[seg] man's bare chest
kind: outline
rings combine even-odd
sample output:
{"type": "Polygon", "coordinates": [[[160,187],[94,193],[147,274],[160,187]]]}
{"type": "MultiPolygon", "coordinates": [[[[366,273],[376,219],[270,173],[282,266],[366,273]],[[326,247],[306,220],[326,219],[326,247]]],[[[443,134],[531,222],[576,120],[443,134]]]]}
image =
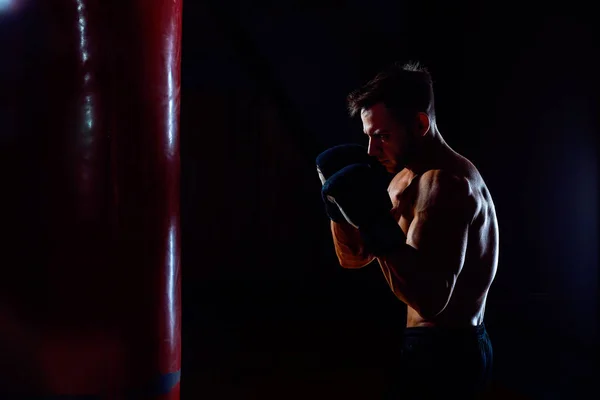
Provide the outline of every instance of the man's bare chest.
{"type": "Polygon", "coordinates": [[[413,181],[415,176],[413,175],[404,174],[404,176],[399,176],[393,179],[388,188],[388,192],[392,203],[392,207],[391,214],[398,222],[405,234],[407,234],[410,225],[414,217],[414,208],[417,196],[418,189],[417,181],[413,181]]]}

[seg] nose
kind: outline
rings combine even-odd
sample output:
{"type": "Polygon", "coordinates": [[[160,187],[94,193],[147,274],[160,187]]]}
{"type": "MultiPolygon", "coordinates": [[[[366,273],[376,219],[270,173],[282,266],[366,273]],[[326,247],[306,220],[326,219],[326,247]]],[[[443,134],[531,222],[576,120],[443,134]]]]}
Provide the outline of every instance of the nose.
{"type": "Polygon", "coordinates": [[[369,138],[368,153],[369,157],[370,156],[376,157],[378,153],[378,149],[377,147],[371,138],[369,138]]]}

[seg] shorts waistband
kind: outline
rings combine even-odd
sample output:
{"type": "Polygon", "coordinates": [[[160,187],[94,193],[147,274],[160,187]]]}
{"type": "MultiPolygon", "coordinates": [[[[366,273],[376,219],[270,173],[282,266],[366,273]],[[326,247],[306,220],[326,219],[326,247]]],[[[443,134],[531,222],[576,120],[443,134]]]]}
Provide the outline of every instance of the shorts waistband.
{"type": "Polygon", "coordinates": [[[456,328],[444,327],[408,327],[404,329],[404,336],[407,337],[440,336],[447,337],[473,337],[482,338],[486,333],[485,323],[481,323],[480,325],[474,326],[456,328]]]}

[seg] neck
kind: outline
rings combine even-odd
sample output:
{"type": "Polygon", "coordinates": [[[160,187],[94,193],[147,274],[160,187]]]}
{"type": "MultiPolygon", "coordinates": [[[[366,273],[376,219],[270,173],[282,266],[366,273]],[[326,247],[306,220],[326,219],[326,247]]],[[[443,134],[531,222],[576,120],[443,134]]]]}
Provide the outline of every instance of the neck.
{"type": "Polygon", "coordinates": [[[436,169],[441,163],[443,157],[447,152],[450,149],[435,126],[429,130],[425,136],[419,138],[415,146],[414,156],[406,166],[406,169],[410,170],[413,174],[417,175],[431,169],[436,169]]]}

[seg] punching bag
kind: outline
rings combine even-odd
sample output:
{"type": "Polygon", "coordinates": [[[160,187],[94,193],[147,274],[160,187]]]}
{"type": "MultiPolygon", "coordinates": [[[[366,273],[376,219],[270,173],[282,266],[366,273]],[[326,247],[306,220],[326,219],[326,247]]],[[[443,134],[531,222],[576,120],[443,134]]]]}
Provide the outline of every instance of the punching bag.
{"type": "Polygon", "coordinates": [[[4,215],[0,245],[3,263],[0,284],[0,398],[15,396],[111,398],[178,399],[181,357],[179,147],[181,0],[0,0],[0,162],[1,204],[4,215]]]}

